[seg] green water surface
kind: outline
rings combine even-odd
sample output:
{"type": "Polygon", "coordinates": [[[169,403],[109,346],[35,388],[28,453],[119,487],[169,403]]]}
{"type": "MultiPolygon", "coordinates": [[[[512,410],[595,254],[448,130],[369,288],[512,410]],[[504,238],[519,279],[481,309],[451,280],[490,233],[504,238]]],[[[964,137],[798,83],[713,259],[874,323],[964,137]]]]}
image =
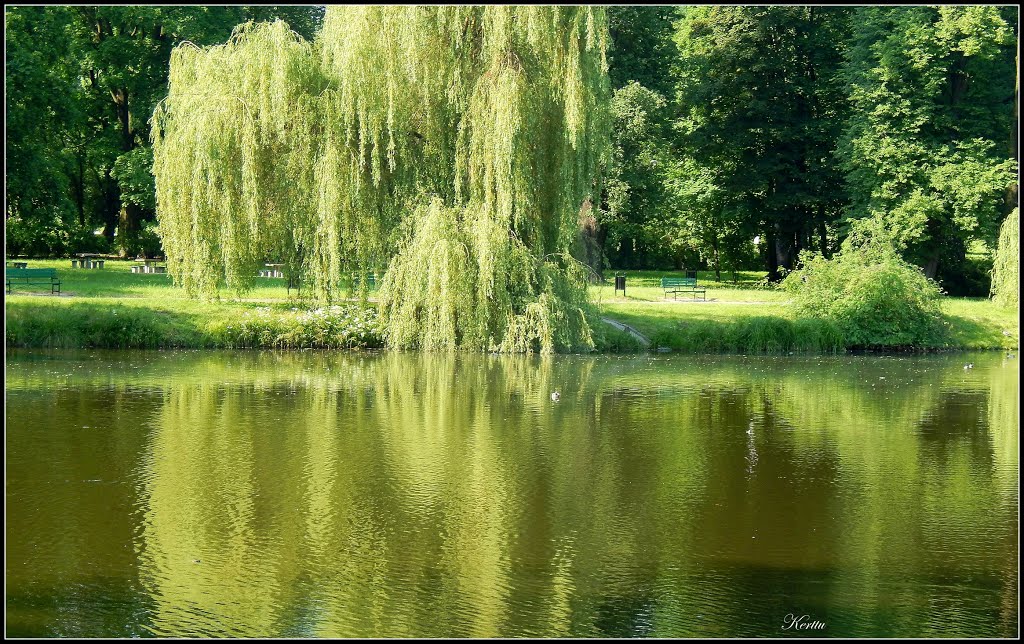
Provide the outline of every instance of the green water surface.
{"type": "Polygon", "coordinates": [[[337,353],[8,351],[6,394],[6,627],[8,636],[314,636],[318,637],[735,636],[1016,636],[1018,629],[1018,364],[1001,353],[910,357],[520,357],[337,353]]]}

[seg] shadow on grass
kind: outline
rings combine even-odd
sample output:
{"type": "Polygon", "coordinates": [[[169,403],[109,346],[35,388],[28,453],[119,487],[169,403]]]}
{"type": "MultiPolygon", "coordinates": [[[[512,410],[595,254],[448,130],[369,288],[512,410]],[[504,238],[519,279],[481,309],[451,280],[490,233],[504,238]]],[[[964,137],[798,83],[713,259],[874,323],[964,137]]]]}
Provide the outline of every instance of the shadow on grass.
{"type": "Polygon", "coordinates": [[[846,344],[839,328],[831,320],[803,319],[792,320],[780,317],[758,316],[727,321],[709,320],[691,320],[677,322],[674,327],[662,328],[651,336],[652,348],[666,348],[685,353],[731,353],[754,354],[821,353],[837,353],[845,350],[846,344]]]}
{"type": "Polygon", "coordinates": [[[30,301],[6,302],[6,342],[9,347],[44,348],[146,348],[213,347],[218,346],[213,337],[204,337],[198,314],[87,301],[55,303],[34,299],[30,301]]]}
{"type": "Polygon", "coordinates": [[[946,313],[944,317],[948,325],[949,345],[955,348],[990,349],[1017,348],[1019,344],[1019,339],[1015,326],[1012,332],[993,320],[985,320],[981,321],[958,315],[946,313]]]}

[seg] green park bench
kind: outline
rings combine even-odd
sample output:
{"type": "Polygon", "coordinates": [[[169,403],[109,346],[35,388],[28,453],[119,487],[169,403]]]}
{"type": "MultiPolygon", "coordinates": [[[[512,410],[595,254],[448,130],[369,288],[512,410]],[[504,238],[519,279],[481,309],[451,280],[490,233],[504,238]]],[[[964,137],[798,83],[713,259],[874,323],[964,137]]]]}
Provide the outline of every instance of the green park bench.
{"type": "Polygon", "coordinates": [[[702,299],[706,301],[705,288],[697,285],[697,279],[694,277],[664,277],[661,281],[666,298],[669,293],[673,293],[673,299],[677,298],[678,293],[693,293],[693,299],[696,299],[696,294],[701,294],[702,299]]]}
{"type": "Polygon", "coordinates": [[[358,288],[365,280],[368,290],[376,290],[377,284],[376,273],[371,272],[364,274],[354,274],[352,280],[353,288],[358,288]]]}
{"type": "Polygon", "coordinates": [[[51,294],[60,294],[60,280],[55,269],[6,268],[6,285],[8,294],[12,292],[12,288],[16,285],[47,285],[51,287],[51,294]]]}

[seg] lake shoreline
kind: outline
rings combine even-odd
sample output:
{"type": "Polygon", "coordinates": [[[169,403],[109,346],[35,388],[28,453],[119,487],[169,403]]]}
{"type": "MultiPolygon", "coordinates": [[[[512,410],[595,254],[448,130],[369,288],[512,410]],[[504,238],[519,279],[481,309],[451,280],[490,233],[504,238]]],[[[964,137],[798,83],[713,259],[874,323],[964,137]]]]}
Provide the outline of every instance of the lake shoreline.
{"type": "MultiPolygon", "coordinates": [[[[143,298],[51,298],[17,296],[6,300],[6,346],[10,348],[205,349],[347,350],[386,349],[374,307],[355,303],[316,308],[297,307],[291,303],[207,302],[143,298]]],[[[792,319],[778,315],[756,315],[722,319],[674,320],[669,323],[639,314],[625,315],[601,306],[601,316],[640,331],[651,343],[646,347],[634,334],[598,320],[592,324],[596,354],[667,353],[730,355],[924,354],[986,350],[1017,350],[1017,334],[993,328],[967,335],[953,316],[946,316],[949,330],[944,344],[932,346],[901,346],[861,347],[847,344],[837,326],[828,320],[792,319]]]]}
{"type": "MultiPolygon", "coordinates": [[[[61,281],[61,296],[16,291],[6,299],[6,346],[30,348],[193,349],[270,349],[283,350],[384,348],[383,331],[378,327],[372,295],[342,284],[342,292],[350,297],[333,306],[318,306],[302,298],[281,279],[257,277],[247,292],[212,300],[186,298],[168,274],[132,273],[130,260],[109,260],[102,270],[68,269],[68,260],[30,260],[30,268],[54,268],[61,281]]],[[[686,302],[667,299],[659,280],[672,272],[629,271],[627,296],[615,291],[611,282],[591,285],[592,332],[597,354],[637,354],[667,352],[696,355],[793,354],[827,355],[859,350],[832,321],[797,317],[786,293],[763,285],[760,273],[743,274],[743,282],[716,282],[711,272],[697,273],[707,290],[707,302],[686,302]],[[616,324],[632,330],[618,330],[616,324]]],[[[944,297],[940,305],[947,332],[922,346],[909,347],[909,353],[1017,349],[1019,342],[1018,311],[1002,308],[988,299],[944,297]]],[[[871,347],[871,352],[908,352],[907,347],[871,347]]]]}

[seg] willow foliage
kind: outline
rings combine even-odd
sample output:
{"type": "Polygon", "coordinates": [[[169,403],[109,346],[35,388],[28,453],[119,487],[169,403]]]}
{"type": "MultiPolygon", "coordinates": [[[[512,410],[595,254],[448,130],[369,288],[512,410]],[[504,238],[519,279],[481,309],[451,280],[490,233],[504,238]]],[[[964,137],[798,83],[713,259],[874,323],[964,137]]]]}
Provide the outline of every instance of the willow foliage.
{"type": "Polygon", "coordinates": [[[154,114],[154,163],[161,231],[172,277],[192,294],[211,294],[221,283],[245,289],[262,260],[281,257],[309,295],[322,302],[334,298],[343,272],[388,267],[379,297],[391,347],[466,348],[545,352],[593,346],[586,318],[585,270],[569,255],[584,202],[597,196],[599,167],[607,159],[609,135],[606,16],[602,7],[373,7],[328,7],[321,34],[309,44],[280,23],[240,27],[227,44],[207,49],[180,46],[172,56],[169,95],[154,114]]]}
{"type": "Polygon", "coordinates": [[[992,274],[992,298],[1001,305],[1010,308],[1017,308],[1019,300],[1019,208],[1015,208],[1002,224],[992,274]]]}

